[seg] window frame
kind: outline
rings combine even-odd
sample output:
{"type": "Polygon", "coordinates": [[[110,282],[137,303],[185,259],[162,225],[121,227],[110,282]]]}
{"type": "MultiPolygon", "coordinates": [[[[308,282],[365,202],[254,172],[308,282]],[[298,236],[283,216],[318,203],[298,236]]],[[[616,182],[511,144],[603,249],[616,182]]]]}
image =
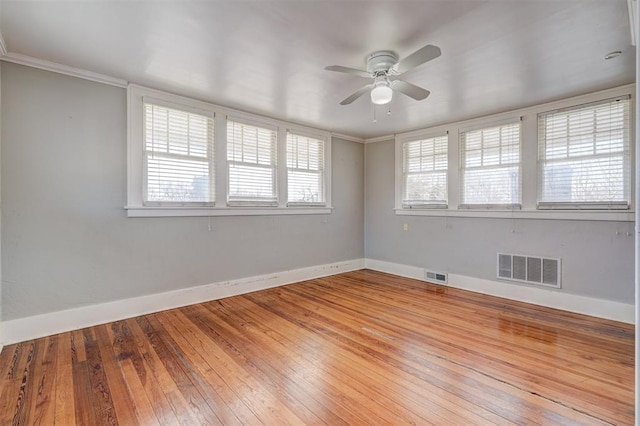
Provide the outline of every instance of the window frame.
{"type": "MultiPolygon", "coordinates": [[[[148,201],[148,164],[145,134],[146,121],[144,111],[142,119],[143,121],[142,127],[143,135],[142,147],[143,151],[142,160],[142,205],[148,207],[213,207],[216,205],[215,184],[215,113],[212,111],[181,105],[172,104],[163,100],[148,96],[142,96],[142,106],[144,110],[144,104],[149,104],[199,115],[206,117],[212,121],[211,125],[211,129],[214,133],[211,137],[211,145],[207,157],[196,157],[195,159],[208,164],[209,170],[209,184],[214,186],[210,190],[213,197],[210,201],[190,202],[158,201],[148,201]]],[[[159,153],[158,156],[162,156],[171,157],[175,155],[170,153],[165,154],[159,153]]],[[[176,155],[176,157],[188,158],[188,155],[176,155]]]]}
{"type": "Polygon", "coordinates": [[[393,140],[395,144],[395,198],[394,211],[396,215],[408,216],[458,217],[491,218],[612,221],[633,222],[635,218],[635,159],[635,90],[636,84],[632,83],[627,85],[592,93],[473,119],[449,123],[385,137],[376,138],[367,143],[372,143],[393,140]],[[564,209],[549,210],[537,208],[538,186],[538,129],[537,114],[546,112],[595,102],[630,95],[630,144],[631,208],[626,210],[564,209]],[[475,129],[508,122],[518,116],[522,117],[521,126],[521,210],[500,208],[480,209],[460,208],[460,181],[459,170],[460,162],[458,132],[475,129]],[[434,136],[449,131],[448,200],[448,209],[411,209],[402,206],[402,142],[414,138],[434,136]]]}
{"type": "MultiPolygon", "coordinates": [[[[286,187],[281,188],[285,195],[286,203],[288,207],[297,208],[313,206],[318,207],[326,207],[329,202],[330,186],[327,185],[327,175],[330,174],[330,168],[327,167],[327,157],[330,157],[331,145],[331,136],[323,133],[310,131],[301,128],[291,127],[286,129],[285,140],[285,156],[283,160],[284,166],[288,177],[289,171],[292,169],[288,167],[288,138],[289,134],[318,140],[323,143],[323,164],[321,172],[321,188],[323,197],[323,201],[317,202],[305,202],[289,201],[289,191],[288,178],[286,187]]],[[[302,170],[309,170],[307,169],[299,169],[302,170]]]]}
{"type": "MultiPolygon", "coordinates": [[[[632,178],[631,134],[633,125],[631,110],[632,106],[630,94],[615,97],[543,112],[537,114],[538,126],[538,150],[537,171],[538,175],[537,192],[537,209],[542,210],[570,210],[574,209],[583,210],[631,210],[632,178]],[[627,101],[628,110],[626,116],[629,121],[623,129],[627,131],[624,136],[628,139],[622,151],[607,155],[601,154],[574,157],[566,156],[563,161],[569,163],[574,158],[586,159],[603,158],[618,156],[622,157],[623,173],[628,178],[623,181],[623,191],[628,198],[622,201],[611,202],[593,201],[554,201],[542,200],[544,182],[542,174],[544,166],[560,161],[556,159],[547,159],[544,155],[547,139],[541,135],[542,121],[549,116],[566,112],[585,110],[589,108],[595,108],[600,105],[610,104],[622,100],[627,101]]],[[[583,160],[574,160],[576,163],[583,160]]]]}
{"type": "MultiPolygon", "coordinates": [[[[226,205],[231,208],[236,207],[277,207],[279,202],[278,168],[282,166],[278,154],[278,127],[258,120],[250,120],[234,116],[228,115],[225,122],[227,133],[226,141],[227,155],[225,159],[226,163],[227,177],[226,205]],[[247,126],[269,131],[273,132],[275,139],[275,145],[271,151],[273,155],[273,163],[268,165],[246,161],[233,160],[228,158],[229,144],[228,127],[230,122],[236,123],[242,126],[247,126]],[[265,199],[253,198],[248,197],[244,199],[241,197],[233,198],[231,194],[231,167],[232,165],[269,170],[273,177],[273,188],[274,199],[271,201],[265,199]]],[[[258,154],[258,149],[256,146],[256,161],[258,154]]]]}
{"type": "MultiPolygon", "coordinates": [[[[406,209],[447,209],[449,205],[449,174],[450,164],[449,159],[450,143],[448,131],[443,132],[429,133],[406,138],[401,138],[399,144],[400,164],[402,176],[400,185],[399,204],[406,209]],[[447,167],[444,171],[445,175],[445,195],[444,200],[440,200],[433,202],[415,203],[417,204],[406,203],[405,197],[408,172],[406,172],[405,155],[405,146],[410,143],[420,142],[428,140],[434,140],[438,138],[446,138],[447,142],[447,148],[446,152],[447,160],[447,167]]],[[[426,173],[436,173],[436,169],[426,173]]]]}
{"type": "Polygon", "coordinates": [[[328,214],[332,213],[331,194],[331,150],[332,140],[330,132],[298,125],[232,109],[141,86],[130,84],[127,88],[127,203],[125,208],[128,217],[159,217],[220,216],[290,215],[303,214],[328,214]],[[214,204],[190,203],[169,204],[165,203],[144,203],[144,186],[145,182],[143,161],[145,148],[144,141],[144,111],[143,102],[145,98],[156,102],[162,106],[202,114],[211,114],[214,120],[213,157],[214,204]],[[261,205],[231,205],[227,204],[228,184],[227,143],[227,121],[231,117],[248,124],[276,129],[276,172],[277,203],[271,206],[261,205]],[[286,134],[289,129],[314,136],[325,141],[324,163],[325,169],[324,179],[325,197],[326,202],[322,205],[287,206],[287,180],[286,153],[286,134]]]}
{"type": "MultiPolygon", "coordinates": [[[[459,198],[458,209],[475,209],[479,210],[486,209],[511,210],[522,210],[522,193],[523,189],[522,180],[523,159],[522,154],[523,137],[522,126],[522,117],[516,117],[494,122],[486,122],[479,126],[458,129],[459,160],[458,164],[459,176],[459,198]],[[519,161],[512,164],[517,165],[518,171],[518,203],[466,203],[463,201],[464,185],[464,174],[469,168],[464,165],[465,153],[463,149],[463,135],[473,132],[489,130],[506,126],[514,125],[517,124],[519,129],[518,142],[518,155],[519,161]]],[[[498,164],[493,168],[502,168],[506,166],[502,164],[498,164]]],[[[481,158],[483,158],[483,153],[484,147],[481,150],[481,158]]],[[[499,149],[503,145],[498,145],[499,149]]],[[[466,145],[466,136],[464,142],[466,145]]]]}

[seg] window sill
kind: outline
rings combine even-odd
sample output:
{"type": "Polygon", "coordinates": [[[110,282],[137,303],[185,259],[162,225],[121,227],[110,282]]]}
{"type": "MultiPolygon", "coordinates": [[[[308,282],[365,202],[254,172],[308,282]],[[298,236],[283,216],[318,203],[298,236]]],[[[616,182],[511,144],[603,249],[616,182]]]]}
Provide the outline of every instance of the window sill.
{"type": "Polygon", "coordinates": [[[286,208],[276,207],[272,208],[254,207],[248,207],[244,208],[238,207],[229,208],[201,207],[150,207],[124,206],[128,217],[180,217],[203,216],[207,217],[212,216],[260,216],[283,215],[299,215],[330,214],[332,211],[332,207],[290,207],[286,208]]]}
{"type": "Polygon", "coordinates": [[[450,209],[394,209],[396,215],[417,216],[448,217],[496,218],[538,219],[543,220],[573,220],[596,221],[610,221],[631,222],[635,221],[635,212],[627,210],[623,211],[563,210],[511,210],[469,209],[460,210],[450,209]]]}

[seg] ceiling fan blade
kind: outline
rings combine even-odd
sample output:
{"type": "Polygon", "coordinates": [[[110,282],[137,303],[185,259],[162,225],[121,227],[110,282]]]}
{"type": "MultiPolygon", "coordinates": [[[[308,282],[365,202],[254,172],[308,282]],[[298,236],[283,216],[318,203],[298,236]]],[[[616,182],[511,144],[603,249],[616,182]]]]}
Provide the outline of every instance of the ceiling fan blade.
{"type": "Polygon", "coordinates": [[[396,74],[401,74],[438,57],[441,55],[441,51],[439,47],[431,45],[426,45],[410,55],[402,59],[390,69],[396,74]]]}
{"type": "Polygon", "coordinates": [[[430,92],[427,90],[412,84],[401,80],[396,80],[390,83],[393,90],[396,90],[416,100],[422,100],[426,98],[430,95],[430,92]]]}
{"type": "Polygon", "coordinates": [[[325,70],[333,71],[351,74],[356,75],[363,77],[369,78],[373,77],[373,75],[363,70],[356,69],[342,66],[335,65],[333,66],[329,66],[325,67],[325,70]]]}
{"type": "Polygon", "coordinates": [[[360,97],[369,91],[373,86],[373,84],[369,84],[362,87],[341,102],[339,103],[342,105],[346,105],[350,104],[358,98],[360,97]]]}

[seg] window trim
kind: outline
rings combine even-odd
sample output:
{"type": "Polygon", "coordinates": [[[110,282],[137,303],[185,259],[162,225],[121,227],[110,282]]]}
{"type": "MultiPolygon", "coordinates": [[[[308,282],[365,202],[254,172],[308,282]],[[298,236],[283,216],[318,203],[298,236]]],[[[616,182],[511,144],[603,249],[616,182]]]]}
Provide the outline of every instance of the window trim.
{"type": "Polygon", "coordinates": [[[268,215],[331,214],[333,208],[331,202],[331,152],[332,138],[330,132],[298,125],[232,109],[185,97],[141,86],[130,84],[127,88],[127,204],[125,208],[128,217],[244,216],[268,215]],[[144,155],[143,126],[144,122],[143,99],[163,106],[206,115],[212,115],[214,123],[213,161],[215,205],[182,204],[178,205],[157,204],[148,206],[143,203],[144,177],[143,163],[144,155]],[[277,130],[277,150],[276,180],[278,202],[272,206],[259,205],[253,206],[228,206],[227,201],[228,173],[226,143],[228,116],[236,121],[277,130]],[[287,167],[280,159],[286,158],[286,133],[290,128],[299,134],[304,133],[325,141],[324,163],[325,167],[325,203],[321,205],[287,205],[287,167]]]}
{"type": "MultiPolygon", "coordinates": [[[[396,215],[442,217],[508,218],[557,220],[582,220],[631,222],[635,221],[635,163],[631,160],[631,210],[583,210],[569,209],[543,210],[537,209],[537,160],[538,156],[537,115],[544,112],[581,105],[627,95],[631,95],[630,120],[630,140],[635,141],[635,83],[588,94],[469,120],[449,123],[405,133],[392,135],[387,139],[378,138],[379,141],[395,139],[395,200],[394,211],[396,215]],[[459,147],[457,135],[459,131],[467,131],[506,122],[521,115],[521,165],[522,209],[514,210],[497,207],[489,209],[467,209],[459,207],[459,147]],[[401,201],[402,181],[402,142],[414,138],[429,137],[449,131],[449,168],[448,181],[449,191],[448,198],[450,206],[446,209],[415,209],[403,208],[401,201]]],[[[635,159],[635,145],[632,141],[630,145],[630,157],[635,159]]]]}

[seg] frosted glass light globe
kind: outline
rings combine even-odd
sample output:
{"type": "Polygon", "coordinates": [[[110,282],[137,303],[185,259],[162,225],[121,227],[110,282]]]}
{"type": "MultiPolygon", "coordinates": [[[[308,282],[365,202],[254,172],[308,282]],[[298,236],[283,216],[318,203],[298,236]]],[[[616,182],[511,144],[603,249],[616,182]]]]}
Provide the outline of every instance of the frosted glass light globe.
{"type": "Polygon", "coordinates": [[[389,103],[392,99],[393,94],[393,90],[389,86],[385,84],[380,84],[375,86],[371,92],[371,100],[374,104],[379,105],[383,105],[389,103]]]}

